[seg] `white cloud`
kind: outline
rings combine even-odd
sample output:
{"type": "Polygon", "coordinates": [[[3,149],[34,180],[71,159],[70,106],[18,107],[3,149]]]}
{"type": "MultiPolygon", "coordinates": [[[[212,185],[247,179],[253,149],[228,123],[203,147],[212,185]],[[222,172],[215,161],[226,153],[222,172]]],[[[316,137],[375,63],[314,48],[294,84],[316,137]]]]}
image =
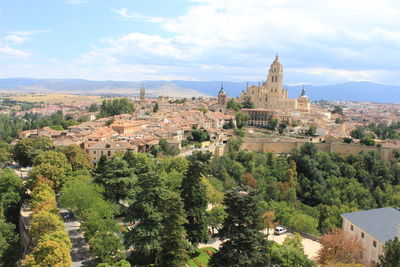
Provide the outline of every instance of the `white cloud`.
{"type": "Polygon", "coordinates": [[[50,32],[52,30],[32,30],[28,31],[10,31],[3,39],[6,43],[20,44],[24,43],[30,40],[31,40],[32,36],[44,33],[50,32]]]}
{"type": "Polygon", "coordinates": [[[10,35],[27,36],[37,35],[38,34],[51,32],[51,30],[49,29],[44,29],[40,30],[34,30],[18,31],[13,31],[9,32],[10,35]]]}
{"type": "Polygon", "coordinates": [[[16,58],[25,59],[29,58],[30,54],[30,53],[20,50],[13,48],[7,45],[4,45],[0,44],[0,57],[5,57],[16,58]]]}
{"type": "Polygon", "coordinates": [[[128,13],[128,10],[125,8],[116,9],[112,8],[111,10],[119,15],[123,18],[134,19],[135,19],[147,22],[159,23],[167,21],[167,19],[162,17],[156,17],[148,16],[138,13],[134,12],[132,13],[128,13]]]}
{"type": "Polygon", "coordinates": [[[9,41],[16,44],[20,44],[30,40],[30,38],[17,35],[8,35],[4,37],[5,42],[6,41],[9,41]]]}

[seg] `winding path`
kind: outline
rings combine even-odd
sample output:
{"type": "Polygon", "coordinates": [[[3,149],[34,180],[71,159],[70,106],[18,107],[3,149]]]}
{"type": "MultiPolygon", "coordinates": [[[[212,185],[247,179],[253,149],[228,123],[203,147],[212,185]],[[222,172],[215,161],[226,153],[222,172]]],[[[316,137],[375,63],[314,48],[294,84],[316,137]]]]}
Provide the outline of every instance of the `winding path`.
{"type": "Polygon", "coordinates": [[[61,209],[60,214],[64,219],[64,226],[70,238],[72,243],[71,254],[72,259],[72,263],[71,267],[92,266],[90,253],[89,248],[84,238],[84,234],[79,231],[79,228],[81,223],[77,220],[73,218],[65,218],[65,216],[71,214],[65,209],[61,209]]]}

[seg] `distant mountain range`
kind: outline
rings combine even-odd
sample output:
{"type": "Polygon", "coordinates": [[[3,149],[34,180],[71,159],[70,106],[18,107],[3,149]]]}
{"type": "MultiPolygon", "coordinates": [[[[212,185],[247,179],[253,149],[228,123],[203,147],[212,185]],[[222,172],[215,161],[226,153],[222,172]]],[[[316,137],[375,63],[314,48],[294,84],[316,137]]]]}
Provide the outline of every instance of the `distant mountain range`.
{"type": "MultiPolygon", "coordinates": [[[[123,81],[94,81],[79,79],[42,79],[20,78],[9,78],[7,79],[0,79],[0,92],[7,93],[21,92],[22,93],[61,93],[84,94],[113,95],[138,95],[140,87],[144,87],[149,96],[156,96],[160,95],[180,97],[205,96],[216,96],[221,86],[221,82],[217,81],[183,81],[179,80],[171,81],[139,81],[135,82],[123,81]]],[[[364,102],[400,103],[400,86],[386,85],[367,82],[348,82],[340,84],[319,86],[309,85],[304,85],[308,97],[312,100],[344,100],[364,102]]],[[[224,82],[223,85],[225,90],[230,97],[234,97],[239,96],[241,91],[246,88],[246,82],[224,82]]],[[[289,92],[289,97],[292,98],[299,96],[303,85],[297,86],[285,86],[289,92]]],[[[253,81],[248,84],[258,84],[253,81]]]]}

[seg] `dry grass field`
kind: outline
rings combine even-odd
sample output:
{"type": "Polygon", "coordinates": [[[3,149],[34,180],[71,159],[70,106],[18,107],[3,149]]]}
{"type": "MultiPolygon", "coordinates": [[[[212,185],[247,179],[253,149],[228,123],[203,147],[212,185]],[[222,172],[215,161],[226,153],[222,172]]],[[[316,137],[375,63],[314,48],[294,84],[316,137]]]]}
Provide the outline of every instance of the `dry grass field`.
{"type": "Polygon", "coordinates": [[[69,94],[19,94],[14,96],[8,97],[11,99],[20,101],[33,102],[42,102],[50,104],[64,103],[79,102],[86,101],[97,102],[101,102],[101,97],[99,96],[76,95],[69,94]]]}

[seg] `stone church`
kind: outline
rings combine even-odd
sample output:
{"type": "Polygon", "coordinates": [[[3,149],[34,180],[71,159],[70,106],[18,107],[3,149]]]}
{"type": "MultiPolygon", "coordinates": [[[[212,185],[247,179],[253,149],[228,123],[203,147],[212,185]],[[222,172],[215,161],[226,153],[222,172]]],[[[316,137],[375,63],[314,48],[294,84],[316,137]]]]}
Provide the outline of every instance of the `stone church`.
{"type": "Polygon", "coordinates": [[[288,90],[283,88],[283,69],[282,65],[279,61],[278,55],[276,55],[275,59],[271,65],[268,73],[267,80],[261,84],[257,86],[247,86],[246,92],[243,91],[240,97],[243,102],[245,97],[250,97],[255,106],[256,109],[260,109],[277,110],[287,112],[298,110],[297,111],[309,112],[311,102],[305,94],[305,90],[303,89],[300,97],[293,99],[288,98],[288,90]]]}

